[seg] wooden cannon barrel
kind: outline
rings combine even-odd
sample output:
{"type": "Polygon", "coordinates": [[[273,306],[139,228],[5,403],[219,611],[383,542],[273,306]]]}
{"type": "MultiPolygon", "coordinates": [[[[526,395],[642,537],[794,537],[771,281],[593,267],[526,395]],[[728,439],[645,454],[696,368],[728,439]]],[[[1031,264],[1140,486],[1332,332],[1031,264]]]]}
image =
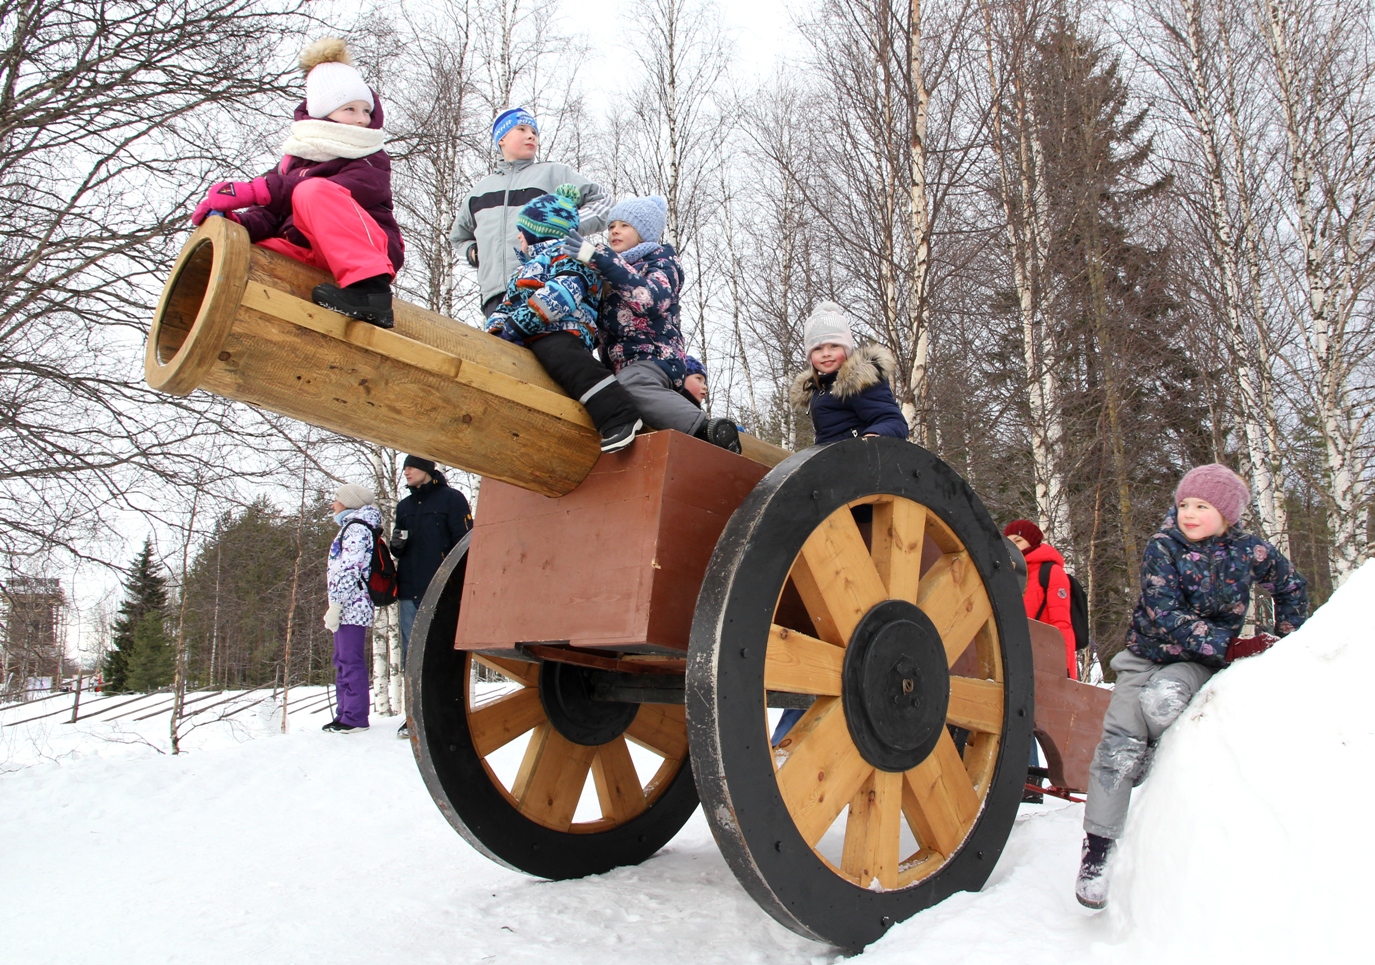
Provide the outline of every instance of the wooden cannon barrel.
{"type": "Polygon", "coordinates": [[[146,379],[153,388],[180,396],[199,388],[337,432],[423,456],[549,496],[563,495],[578,485],[600,457],[599,437],[583,407],[566,395],[527,350],[401,300],[394,301],[395,329],[386,330],[325,310],[308,300],[313,286],[331,280],[327,274],[250,243],[246,229],[227,218],[208,218],[189,238],[162,293],[144,357],[146,379]]]}

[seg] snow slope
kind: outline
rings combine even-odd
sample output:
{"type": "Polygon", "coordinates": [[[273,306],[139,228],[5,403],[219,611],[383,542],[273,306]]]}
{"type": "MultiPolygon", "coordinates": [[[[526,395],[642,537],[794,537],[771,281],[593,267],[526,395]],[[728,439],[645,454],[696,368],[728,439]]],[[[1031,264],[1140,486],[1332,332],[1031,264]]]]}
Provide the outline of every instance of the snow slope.
{"type": "MultiPolygon", "coordinates": [[[[0,729],[0,753],[30,766],[0,774],[0,916],[3,954],[5,963],[424,963],[834,963],[841,954],[795,936],[768,918],[733,881],[699,812],[665,850],[643,865],[576,882],[545,883],[502,869],[474,852],[447,826],[418,778],[408,744],[393,738],[394,722],[381,718],[367,734],[342,737],[319,733],[320,717],[301,710],[284,738],[269,715],[256,724],[213,724],[195,733],[191,753],[173,758],[154,750],[161,734],[99,722],[0,729]]],[[[1372,837],[1365,817],[1375,746],[1365,695],[1372,677],[1371,633],[1361,604],[1375,595],[1375,564],[1367,564],[1302,631],[1267,653],[1214,678],[1163,742],[1150,780],[1139,790],[1119,856],[1109,912],[1089,914],[1072,899],[1083,809],[1076,805],[1025,806],[1007,848],[984,892],[956,896],[897,927],[854,961],[863,965],[1034,962],[1064,963],[1362,961],[1363,919],[1354,911],[1371,900],[1372,837]]]]}

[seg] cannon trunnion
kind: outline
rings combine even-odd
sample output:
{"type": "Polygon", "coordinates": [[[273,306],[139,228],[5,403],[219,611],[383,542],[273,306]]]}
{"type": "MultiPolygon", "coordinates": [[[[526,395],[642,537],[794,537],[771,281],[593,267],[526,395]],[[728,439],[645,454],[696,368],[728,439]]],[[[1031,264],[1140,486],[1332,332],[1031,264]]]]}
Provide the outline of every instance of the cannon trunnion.
{"type": "Polygon", "coordinates": [[[572,878],[643,861],[669,841],[701,802],[724,857],[749,894],[781,924],[815,939],[855,950],[955,891],[981,888],[1005,845],[1020,801],[1033,728],[1046,750],[1052,783],[1082,790],[1108,694],[1064,679],[1059,632],[1027,621],[1004,541],[977,497],[960,476],[929,451],[892,439],[857,439],[792,454],[744,436],[744,459],[674,432],[649,433],[622,452],[602,456],[586,412],[552,383],[529,351],[400,301],[391,332],[349,320],[308,302],[321,273],[249,244],[241,225],[213,217],[191,236],[165,289],[149,339],[145,368],[150,385],[180,395],[201,388],[342,433],[423,455],[483,476],[475,528],[446,559],[424,598],[414,626],[406,679],[412,742],[421,774],[443,815],[476,848],[509,867],[549,878],[572,878]],[[779,707],[803,712],[776,748],[769,738],[779,707]]]}

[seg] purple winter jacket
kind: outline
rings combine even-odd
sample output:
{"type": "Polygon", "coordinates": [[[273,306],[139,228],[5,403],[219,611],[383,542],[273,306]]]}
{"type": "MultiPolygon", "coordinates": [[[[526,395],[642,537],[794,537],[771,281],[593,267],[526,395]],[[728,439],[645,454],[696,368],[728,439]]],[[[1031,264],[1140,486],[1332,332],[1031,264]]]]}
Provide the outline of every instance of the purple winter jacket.
{"type": "MultiPolygon", "coordinates": [[[[317,162],[286,154],[280,163],[264,175],[272,198],[267,206],[255,206],[234,211],[235,218],[248,229],[251,241],[258,242],[271,237],[281,237],[294,244],[309,248],[309,241],[293,224],[291,197],[295,187],[306,177],[324,177],[348,189],[356,202],[374,218],[388,237],[388,255],[394,269],[399,270],[404,260],[404,244],[394,215],[391,185],[391,161],[384,149],[357,159],[340,158],[317,162]]],[[[381,129],[384,117],[381,101],[374,92],[375,109],[368,128],[381,129]]],[[[304,99],[295,110],[294,121],[310,119],[304,99]]]]}

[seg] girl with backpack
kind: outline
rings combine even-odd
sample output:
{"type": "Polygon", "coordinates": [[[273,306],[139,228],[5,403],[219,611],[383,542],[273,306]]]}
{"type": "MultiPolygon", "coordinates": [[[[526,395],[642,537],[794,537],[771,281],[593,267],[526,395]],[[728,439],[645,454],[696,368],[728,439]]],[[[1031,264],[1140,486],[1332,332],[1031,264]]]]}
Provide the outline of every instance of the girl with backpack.
{"type": "Polygon", "coordinates": [[[366,632],[373,622],[375,607],[368,589],[376,532],[381,524],[381,514],[370,488],[355,484],[344,484],[338,488],[332,507],[334,518],[340,529],[329,549],[327,576],[329,605],[324,617],[325,626],[334,634],[337,707],[336,718],[321,729],[332,733],[351,733],[367,729],[370,698],[368,673],[365,660],[366,632]]]}
{"type": "Polygon", "coordinates": [[[1003,532],[1022,552],[1026,560],[1028,575],[1024,598],[1024,606],[1027,617],[1059,628],[1064,638],[1069,679],[1078,680],[1077,640],[1072,622],[1072,589],[1062,554],[1044,540],[1043,531],[1030,520],[1018,519],[1008,523],[1003,532]]]}

